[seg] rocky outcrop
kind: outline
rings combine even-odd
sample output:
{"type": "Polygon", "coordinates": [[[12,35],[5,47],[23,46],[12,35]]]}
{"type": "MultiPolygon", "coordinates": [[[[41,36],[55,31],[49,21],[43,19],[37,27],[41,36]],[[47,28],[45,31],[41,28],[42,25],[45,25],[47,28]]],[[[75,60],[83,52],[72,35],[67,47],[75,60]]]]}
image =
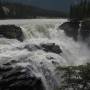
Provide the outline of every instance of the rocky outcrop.
{"type": "Polygon", "coordinates": [[[82,23],[80,33],[82,37],[83,40],[88,39],[86,38],[90,37],[90,20],[84,20],[86,21],[82,21],[82,23]]]}
{"type": "Polygon", "coordinates": [[[35,51],[39,49],[41,49],[41,47],[37,45],[32,44],[28,45],[25,45],[25,47],[23,47],[29,51],[35,51]]]}
{"type": "Polygon", "coordinates": [[[0,65],[0,90],[45,90],[42,82],[40,78],[35,76],[36,75],[33,75],[29,68],[29,65],[24,66],[24,67],[19,65],[19,61],[17,64],[15,61],[11,63],[6,63],[2,65],[0,65]]]}
{"type": "Polygon", "coordinates": [[[59,25],[59,29],[60,29],[64,30],[65,34],[70,37],[73,37],[74,40],[77,40],[78,32],[79,26],[79,22],[77,21],[70,21],[63,23],[60,27],[59,25]]]}
{"type": "Polygon", "coordinates": [[[55,43],[48,43],[46,44],[41,44],[42,49],[47,52],[52,52],[58,54],[62,53],[62,51],[58,45],[55,45],[55,43]]]}
{"type": "Polygon", "coordinates": [[[29,51],[33,51],[42,50],[46,52],[50,52],[58,54],[62,53],[62,51],[59,45],[57,45],[54,43],[42,43],[39,45],[30,44],[32,45],[26,45],[23,47],[29,51]]]}
{"type": "Polygon", "coordinates": [[[78,35],[80,35],[83,41],[84,39],[84,41],[87,40],[90,36],[90,20],[82,20],[81,22],[77,21],[72,21],[74,20],[63,23],[60,27],[59,25],[59,29],[64,30],[65,34],[70,37],[73,37],[74,40],[77,40],[78,39],[78,35]],[[81,27],[78,25],[81,24],[81,27]]]}
{"type": "Polygon", "coordinates": [[[24,40],[24,36],[22,31],[20,27],[13,25],[0,25],[0,37],[4,37],[10,39],[16,39],[20,41],[23,41],[24,40]]]}

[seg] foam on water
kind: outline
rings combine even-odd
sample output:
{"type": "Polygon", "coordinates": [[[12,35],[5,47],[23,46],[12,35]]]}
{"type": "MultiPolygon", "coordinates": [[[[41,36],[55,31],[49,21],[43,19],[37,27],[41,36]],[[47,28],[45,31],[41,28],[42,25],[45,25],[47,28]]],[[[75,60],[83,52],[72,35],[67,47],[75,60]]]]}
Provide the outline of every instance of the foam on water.
{"type": "Polygon", "coordinates": [[[60,79],[56,73],[56,71],[55,70],[58,65],[73,65],[84,64],[87,62],[89,62],[90,55],[90,51],[89,50],[85,45],[80,42],[76,42],[71,38],[70,38],[65,35],[63,30],[59,30],[57,29],[59,25],[68,20],[66,20],[60,19],[62,20],[36,20],[36,22],[32,20],[33,21],[28,23],[30,24],[25,25],[21,25],[21,27],[26,38],[27,39],[23,42],[20,42],[16,40],[12,39],[12,40],[4,38],[0,38],[0,64],[7,62],[10,62],[11,60],[15,60],[20,62],[16,65],[21,65],[24,67],[30,65],[29,67],[34,75],[41,78],[44,85],[46,89],[47,90],[55,90],[59,88],[60,84],[60,79]],[[34,46],[40,46],[40,44],[46,44],[48,43],[54,43],[60,47],[62,51],[62,53],[60,54],[56,54],[52,52],[46,52],[42,49],[39,49],[34,46]],[[32,49],[31,51],[25,48],[27,45],[31,47],[32,49]]]}

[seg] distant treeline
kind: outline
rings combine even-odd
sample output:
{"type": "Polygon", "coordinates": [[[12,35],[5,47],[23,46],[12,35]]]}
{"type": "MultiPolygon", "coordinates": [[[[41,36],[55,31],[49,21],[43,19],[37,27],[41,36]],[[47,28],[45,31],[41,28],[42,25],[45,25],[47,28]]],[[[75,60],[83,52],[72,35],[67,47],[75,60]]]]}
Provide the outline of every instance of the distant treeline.
{"type": "Polygon", "coordinates": [[[36,7],[29,5],[20,4],[14,3],[10,3],[6,2],[8,3],[2,3],[4,4],[0,3],[0,19],[16,18],[44,18],[42,17],[51,18],[56,18],[57,17],[58,18],[63,17],[67,17],[67,14],[63,12],[55,11],[51,10],[47,10],[36,7]]]}
{"type": "Polygon", "coordinates": [[[81,0],[79,4],[73,5],[71,5],[70,10],[70,18],[73,19],[73,18],[76,19],[86,19],[90,18],[90,2],[87,0],[81,0]]]}

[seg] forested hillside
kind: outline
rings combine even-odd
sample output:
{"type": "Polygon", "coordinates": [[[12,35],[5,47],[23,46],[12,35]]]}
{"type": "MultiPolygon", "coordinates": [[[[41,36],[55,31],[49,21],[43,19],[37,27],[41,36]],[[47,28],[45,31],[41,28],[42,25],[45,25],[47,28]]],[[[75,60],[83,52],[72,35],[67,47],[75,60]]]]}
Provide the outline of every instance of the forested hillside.
{"type": "Polygon", "coordinates": [[[87,0],[81,0],[81,2],[80,3],[75,5],[71,5],[70,10],[70,18],[73,19],[71,18],[82,19],[86,19],[90,18],[90,2],[87,0]]]}
{"type": "Polygon", "coordinates": [[[12,4],[8,3],[3,3],[5,4],[1,4],[0,7],[0,17],[1,19],[12,18],[38,18],[45,17],[49,18],[60,17],[65,17],[68,15],[66,13],[57,11],[47,10],[36,7],[30,5],[26,5],[13,3],[14,4],[10,3],[12,4]]]}

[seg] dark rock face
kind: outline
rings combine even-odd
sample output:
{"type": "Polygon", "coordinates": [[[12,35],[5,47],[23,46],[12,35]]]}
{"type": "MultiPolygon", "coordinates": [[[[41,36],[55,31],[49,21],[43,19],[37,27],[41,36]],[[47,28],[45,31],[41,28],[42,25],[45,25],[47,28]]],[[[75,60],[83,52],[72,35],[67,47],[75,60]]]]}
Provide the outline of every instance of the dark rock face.
{"type": "Polygon", "coordinates": [[[0,90],[45,90],[45,89],[40,78],[37,78],[34,74],[33,76],[29,69],[29,65],[28,65],[25,67],[20,66],[16,65],[17,66],[11,66],[13,65],[17,62],[13,62],[15,63],[10,64],[12,63],[7,63],[2,65],[1,67],[0,65],[0,90]]]}
{"type": "Polygon", "coordinates": [[[90,20],[82,20],[81,23],[79,21],[75,21],[71,20],[73,21],[66,22],[59,27],[59,29],[60,29],[64,30],[65,34],[70,37],[73,37],[74,40],[77,40],[79,38],[76,36],[80,35],[81,36],[83,41],[87,40],[90,36],[90,20]],[[81,24],[81,27],[79,27],[79,24],[81,24]]]}
{"type": "Polygon", "coordinates": [[[9,39],[16,39],[20,41],[23,41],[24,40],[24,36],[22,31],[20,27],[13,25],[1,25],[0,28],[0,36],[2,36],[9,39]]]}
{"type": "Polygon", "coordinates": [[[58,54],[62,53],[62,51],[58,45],[55,45],[55,43],[48,43],[46,44],[41,44],[41,48],[42,47],[44,51],[48,52],[52,52],[58,54]]]}
{"type": "Polygon", "coordinates": [[[90,38],[90,21],[88,20],[84,21],[83,20],[81,27],[80,33],[83,39],[84,40],[88,38],[89,36],[90,38]]]}
{"type": "MultiPolygon", "coordinates": [[[[26,45],[23,47],[29,51],[33,51],[42,50],[46,52],[50,52],[58,54],[62,53],[62,51],[59,45],[57,45],[54,43],[44,43],[46,44],[42,43],[39,45],[33,45],[35,44],[30,45],[26,45]]],[[[51,56],[49,59],[53,59],[51,56]]]]}
{"type": "Polygon", "coordinates": [[[74,40],[77,40],[78,32],[79,26],[79,22],[77,21],[69,21],[71,22],[66,22],[62,24],[59,28],[60,29],[64,30],[65,34],[70,37],[73,37],[74,40]]]}

